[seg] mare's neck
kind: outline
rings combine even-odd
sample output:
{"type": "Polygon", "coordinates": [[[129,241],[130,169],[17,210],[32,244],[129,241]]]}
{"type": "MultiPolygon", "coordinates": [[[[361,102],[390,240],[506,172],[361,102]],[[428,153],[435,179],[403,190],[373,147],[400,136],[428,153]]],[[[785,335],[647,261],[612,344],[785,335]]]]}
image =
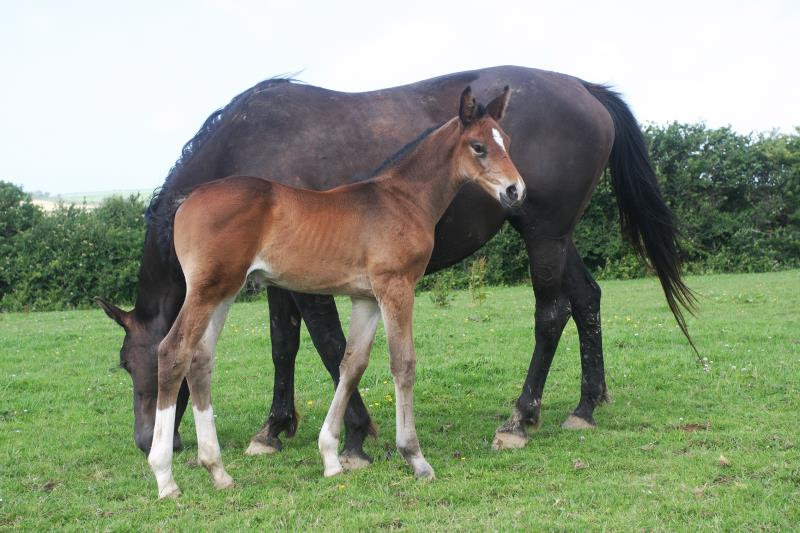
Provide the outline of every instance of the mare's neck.
{"type": "Polygon", "coordinates": [[[133,311],[135,317],[140,324],[146,324],[148,328],[157,329],[165,334],[169,329],[178,313],[185,297],[185,287],[176,278],[175,267],[170,265],[162,258],[156,242],[154,232],[148,229],[145,239],[145,244],[138,276],[137,293],[135,304],[133,311]]]}
{"type": "Polygon", "coordinates": [[[408,154],[387,170],[378,182],[383,189],[404,202],[423,219],[433,226],[439,221],[464,182],[460,175],[454,157],[460,130],[458,119],[454,118],[429,134],[408,154]]]}

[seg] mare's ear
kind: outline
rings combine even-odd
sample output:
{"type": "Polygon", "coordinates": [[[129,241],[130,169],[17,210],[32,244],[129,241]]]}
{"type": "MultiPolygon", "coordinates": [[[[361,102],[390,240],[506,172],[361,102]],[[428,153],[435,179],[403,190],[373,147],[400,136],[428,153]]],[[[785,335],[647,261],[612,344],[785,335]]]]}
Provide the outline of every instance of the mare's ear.
{"type": "Polygon", "coordinates": [[[505,115],[505,114],[510,96],[510,89],[508,85],[506,85],[502,93],[494,99],[488,104],[486,109],[489,115],[496,121],[501,120],[505,115]]]}
{"type": "Polygon", "coordinates": [[[130,327],[132,318],[130,312],[127,312],[105,301],[99,297],[95,297],[94,300],[105,312],[108,316],[116,322],[127,331],[130,327]]]}
{"type": "Polygon", "coordinates": [[[471,87],[467,86],[462,93],[460,99],[459,118],[463,127],[469,126],[477,117],[477,104],[472,94],[471,87]]]}

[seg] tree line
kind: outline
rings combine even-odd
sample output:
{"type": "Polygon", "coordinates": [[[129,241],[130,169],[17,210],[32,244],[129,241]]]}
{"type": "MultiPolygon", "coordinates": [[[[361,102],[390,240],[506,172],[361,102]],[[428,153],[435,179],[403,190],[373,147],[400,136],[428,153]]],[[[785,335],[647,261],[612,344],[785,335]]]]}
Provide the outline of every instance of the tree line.
{"type": "MultiPolygon", "coordinates": [[[[800,267],[800,128],[789,134],[738,134],[730,128],[710,128],[703,124],[674,123],[666,125],[649,125],[644,130],[665,199],[676,215],[682,237],[685,270],[690,273],[770,271],[800,267]]],[[[92,297],[99,294],[115,302],[132,304],[146,227],[144,219],[146,200],[138,196],[111,197],[92,210],[64,203],[48,213],[32,203],[30,195],[11,183],[0,181],[0,311],[65,309],[92,306],[92,297]]],[[[618,210],[609,178],[603,178],[575,232],[575,242],[587,265],[598,278],[629,278],[647,275],[648,271],[620,236],[618,210]]],[[[528,264],[524,244],[512,228],[508,225],[473,257],[421,281],[421,289],[444,283],[451,287],[468,287],[475,260],[485,262],[485,281],[491,285],[517,284],[528,279],[528,264]]]]}

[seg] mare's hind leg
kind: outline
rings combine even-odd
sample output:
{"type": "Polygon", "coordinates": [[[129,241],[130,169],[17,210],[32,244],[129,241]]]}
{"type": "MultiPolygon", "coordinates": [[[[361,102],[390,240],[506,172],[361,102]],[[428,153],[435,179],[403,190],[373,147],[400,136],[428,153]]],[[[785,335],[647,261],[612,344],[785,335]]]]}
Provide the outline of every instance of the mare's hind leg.
{"type": "Polygon", "coordinates": [[[526,426],[538,427],[540,420],[541,399],[546,379],[559,341],[564,328],[570,316],[570,304],[562,286],[563,282],[568,239],[525,239],[531,267],[532,282],[536,300],[535,315],[535,344],[530,365],[522,391],[511,417],[497,429],[493,445],[493,449],[516,448],[524,447],[528,440],[526,426]]]}
{"type": "Polygon", "coordinates": [[[300,312],[290,292],[274,286],[267,286],[270,323],[270,337],[274,370],[273,400],[266,420],[261,430],[251,438],[251,442],[245,453],[249,455],[257,455],[274,453],[282,449],[282,444],[279,438],[281,432],[286,431],[286,437],[292,437],[296,431],[298,418],[294,405],[294,377],[296,356],[299,349],[300,329],[300,312]]]}
{"type": "Polygon", "coordinates": [[[380,302],[390,355],[390,365],[395,387],[396,425],[396,445],[398,450],[413,470],[417,478],[431,480],[435,478],[434,471],[421,452],[416,430],[413,405],[413,388],[416,377],[416,355],[413,341],[412,320],[415,287],[396,282],[393,286],[385,287],[380,297],[380,302]]]}
{"type": "Polygon", "coordinates": [[[234,297],[230,297],[217,305],[206,328],[202,338],[194,352],[187,377],[192,399],[197,438],[198,452],[198,460],[208,471],[211,475],[215,486],[219,489],[223,489],[233,486],[233,480],[224,469],[221,458],[221,451],[216,432],[211,397],[211,380],[214,363],[216,343],[225,321],[229,307],[233,303],[234,297]]]}
{"type": "Polygon", "coordinates": [[[214,307],[196,304],[188,295],[187,300],[166,337],[161,342],[158,349],[158,388],[157,405],[152,443],[148,459],[157,481],[159,498],[176,497],[181,493],[172,475],[173,440],[176,414],[176,401],[181,384],[189,369],[195,350],[200,343],[213,314],[214,307]]]}
{"type": "Polygon", "coordinates": [[[380,314],[377,302],[371,298],[354,298],[352,300],[351,324],[345,353],[340,366],[340,379],[319,435],[318,444],[323,461],[325,477],[340,473],[343,469],[338,456],[339,435],[348,401],[354,390],[356,390],[360,379],[366,369],[380,314]]]}
{"type": "Polygon", "coordinates": [[[584,264],[574,245],[571,242],[567,253],[566,284],[572,309],[572,315],[577,327],[580,342],[581,364],[582,369],[581,396],[578,406],[561,426],[566,429],[582,429],[595,427],[593,412],[596,407],[609,399],[604,374],[602,338],[600,311],[601,290],[584,264]]]}
{"type": "MultiPolygon", "coordinates": [[[[340,377],[339,369],[345,352],[346,343],[335,302],[332,296],[311,295],[292,293],[314,344],[326,368],[334,381],[334,388],[338,385],[340,377]]],[[[369,466],[373,460],[363,451],[363,444],[367,435],[375,433],[375,429],[357,387],[350,397],[344,417],[345,435],[345,443],[339,459],[344,469],[351,470],[369,466]]]]}

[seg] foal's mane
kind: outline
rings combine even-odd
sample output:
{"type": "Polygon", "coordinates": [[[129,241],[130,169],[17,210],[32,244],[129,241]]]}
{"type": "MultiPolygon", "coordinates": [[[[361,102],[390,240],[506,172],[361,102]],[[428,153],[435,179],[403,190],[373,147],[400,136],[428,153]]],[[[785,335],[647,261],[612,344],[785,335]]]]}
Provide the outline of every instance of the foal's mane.
{"type": "Polygon", "coordinates": [[[416,148],[421,142],[433,132],[443,126],[444,123],[442,123],[431,127],[422,132],[419,136],[404,146],[398,151],[387,159],[368,175],[366,179],[372,179],[383,173],[397,164],[416,148]]]}

